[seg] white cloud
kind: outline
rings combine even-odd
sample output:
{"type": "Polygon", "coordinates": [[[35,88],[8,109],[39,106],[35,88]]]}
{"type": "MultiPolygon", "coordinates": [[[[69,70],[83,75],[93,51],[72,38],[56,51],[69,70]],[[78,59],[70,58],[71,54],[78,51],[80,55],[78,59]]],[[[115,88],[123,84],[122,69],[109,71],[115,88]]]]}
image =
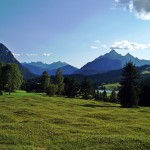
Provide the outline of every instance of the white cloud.
{"type": "Polygon", "coordinates": [[[18,53],[13,53],[14,57],[20,57],[22,55],[18,53]]]}
{"type": "Polygon", "coordinates": [[[136,13],[136,17],[140,19],[146,20],[150,20],[150,12],[148,13],[144,12],[146,11],[142,11],[138,13],[136,13]]]}
{"type": "Polygon", "coordinates": [[[105,44],[101,45],[103,48],[107,48],[107,45],[103,45],[105,44]]]}
{"type": "Polygon", "coordinates": [[[115,42],[115,44],[114,44],[109,48],[116,50],[125,50],[132,51],[146,49],[150,48],[150,44],[142,44],[130,42],[126,40],[119,42],[115,42]]]}
{"type": "Polygon", "coordinates": [[[52,53],[43,53],[42,56],[47,56],[48,57],[52,55],[52,53]]]}
{"type": "Polygon", "coordinates": [[[33,57],[38,55],[36,54],[30,53],[26,53],[26,56],[33,57]]]}
{"type": "Polygon", "coordinates": [[[90,47],[93,49],[98,49],[98,47],[93,45],[90,47]]]}
{"type": "Polygon", "coordinates": [[[135,13],[135,16],[140,19],[145,20],[150,20],[150,0],[116,0],[114,1],[118,4],[116,5],[123,7],[124,10],[129,10],[131,14],[132,13],[135,13]]]}

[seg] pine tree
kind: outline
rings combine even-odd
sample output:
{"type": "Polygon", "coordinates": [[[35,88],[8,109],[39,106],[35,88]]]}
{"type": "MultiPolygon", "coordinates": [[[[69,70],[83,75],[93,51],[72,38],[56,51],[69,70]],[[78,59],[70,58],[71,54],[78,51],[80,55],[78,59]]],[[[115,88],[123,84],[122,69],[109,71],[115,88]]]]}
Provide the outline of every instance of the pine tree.
{"type": "Polygon", "coordinates": [[[128,107],[126,108],[132,107],[136,107],[138,104],[138,93],[139,87],[138,89],[139,84],[140,74],[136,67],[135,66],[132,62],[130,62],[126,64],[122,70],[122,78],[120,82],[121,87],[120,88],[118,96],[119,96],[119,100],[123,108],[124,107],[128,107]]]}
{"type": "Polygon", "coordinates": [[[57,92],[58,95],[62,95],[64,91],[64,78],[62,74],[62,70],[59,68],[56,73],[55,79],[55,83],[57,86],[58,87],[57,92]]]}
{"type": "Polygon", "coordinates": [[[104,90],[102,94],[103,101],[107,102],[108,101],[109,101],[106,90],[104,90]]]}
{"type": "Polygon", "coordinates": [[[100,91],[99,93],[99,90],[97,90],[94,92],[94,96],[95,100],[97,100],[102,101],[103,99],[103,95],[100,91]]]}
{"type": "Polygon", "coordinates": [[[50,77],[47,71],[44,71],[41,77],[41,81],[42,91],[45,93],[47,89],[48,86],[49,88],[50,82],[50,77]]]}
{"type": "Polygon", "coordinates": [[[64,81],[65,83],[64,92],[67,97],[75,97],[79,94],[80,86],[78,82],[75,78],[71,77],[67,77],[67,79],[66,77],[64,81]]]}
{"type": "Polygon", "coordinates": [[[148,78],[144,80],[141,84],[141,89],[140,98],[139,105],[142,106],[148,106],[146,107],[150,106],[150,78],[148,78]]]}
{"type": "Polygon", "coordinates": [[[2,70],[3,64],[4,63],[0,62],[0,95],[2,95],[2,70]]]}
{"type": "Polygon", "coordinates": [[[53,84],[51,84],[47,87],[46,94],[50,96],[54,96],[56,94],[58,86],[57,88],[57,85],[53,84]]]}
{"type": "Polygon", "coordinates": [[[110,102],[115,103],[117,102],[117,95],[114,89],[111,93],[110,98],[110,102]]]}
{"type": "Polygon", "coordinates": [[[92,81],[90,79],[86,78],[84,78],[83,83],[82,81],[81,88],[82,98],[84,99],[88,99],[92,98],[94,93],[92,81]]]}

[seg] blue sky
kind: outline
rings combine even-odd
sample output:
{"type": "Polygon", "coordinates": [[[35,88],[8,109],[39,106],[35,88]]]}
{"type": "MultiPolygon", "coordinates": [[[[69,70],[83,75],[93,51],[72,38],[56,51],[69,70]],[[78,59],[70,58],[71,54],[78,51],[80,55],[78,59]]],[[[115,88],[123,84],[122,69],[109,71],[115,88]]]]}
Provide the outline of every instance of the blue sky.
{"type": "Polygon", "coordinates": [[[150,59],[150,0],[141,0],[0,0],[0,42],[6,45],[13,53],[16,58],[21,62],[42,61],[46,63],[50,63],[60,61],[66,62],[77,67],[80,67],[99,56],[108,52],[112,49],[115,49],[118,53],[123,54],[130,53],[139,58],[146,59],[150,59]]]}

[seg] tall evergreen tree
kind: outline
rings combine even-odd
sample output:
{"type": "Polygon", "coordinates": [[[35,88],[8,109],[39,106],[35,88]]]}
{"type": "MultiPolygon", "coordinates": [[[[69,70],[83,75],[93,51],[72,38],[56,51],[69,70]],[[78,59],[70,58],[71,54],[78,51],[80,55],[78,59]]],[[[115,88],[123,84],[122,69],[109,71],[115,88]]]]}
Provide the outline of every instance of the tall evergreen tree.
{"type": "Polygon", "coordinates": [[[109,101],[106,90],[104,90],[102,94],[103,101],[105,102],[109,101]]]}
{"type": "Polygon", "coordinates": [[[94,96],[95,100],[103,101],[101,100],[103,100],[103,95],[100,91],[99,93],[99,90],[95,90],[97,91],[94,91],[94,96]]]}
{"type": "Polygon", "coordinates": [[[148,78],[144,80],[141,84],[141,89],[140,98],[139,105],[144,106],[148,106],[146,107],[150,106],[150,78],[148,78]]]}
{"type": "Polygon", "coordinates": [[[57,93],[58,95],[62,95],[64,91],[64,78],[62,74],[62,70],[59,68],[56,72],[55,80],[55,84],[56,84],[58,88],[57,89],[57,93]]]}
{"type": "Polygon", "coordinates": [[[50,96],[54,96],[56,94],[57,90],[57,85],[53,84],[50,84],[47,88],[46,94],[50,96]]]}
{"type": "Polygon", "coordinates": [[[65,83],[64,91],[66,96],[71,97],[75,97],[79,94],[80,86],[78,82],[75,78],[71,77],[66,77],[64,81],[65,83]]]}
{"type": "Polygon", "coordinates": [[[43,92],[45,93],[50,84],[50,77],[47,71],[44,71],[41,77],[41,81],[42,91],[43,92]]]}
{"type": "Polygon", "coordinates": [[[22,81],[23,81],[22,76],[18,67],[18,65],[14,64],[6,64],[6,65],[2,67],[2,77],[1,77],[2,79],[3,89],[7,90],[9,93],[10,96],[11,91],[19,89],[21,87],[22,81]]]}
{"type": "Polygon", "coordinates": [[[127,107],[127,108],[131,107],[135,107],[139,104],[138,103],[139,98],[138,100],[139,84],[140,74],[136,67],[135,66],[132,62],[128,62],[124,67],[122,70],[122,78],[120,82],[120,88],[118,96],[119,96],[119,100],[122,106],[123,107],[127,107]]]}
{"type": "Polygon", "coordinates": [[[81,84],[81,90],[82,98],[85,99],[91,99],[89,98],[93,97],[94,92],[93,85],[91,80],[85,77],[82,83],[81,84]]]}
{"type": "Polygon", "coordinates": [[[115,103],[117,102],[117,95],[114,89],[111,93],[110,98],[110,102],[115,103]]]}
{"type": "Polygon", "coordinates": [[[2,95],[2,70],[3,64],[4,63],[0,62],[0,95],[2,95]]]}

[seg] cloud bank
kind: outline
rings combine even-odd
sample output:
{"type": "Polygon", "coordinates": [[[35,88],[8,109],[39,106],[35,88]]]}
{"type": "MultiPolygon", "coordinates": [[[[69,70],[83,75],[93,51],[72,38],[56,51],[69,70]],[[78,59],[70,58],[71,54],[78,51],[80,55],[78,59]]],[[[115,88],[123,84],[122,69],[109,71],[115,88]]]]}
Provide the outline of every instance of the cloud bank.
{"type": "Polygon", "coordinates": [[[124,10],[128,10],[132,13],[135,13],[136,17],[143,20],[150,20],[150,0],[115,0],[115,2],[116,2],[118,6],[120,6],[124,8],[124,10]]]}
{"type": "Polygon", "coordinates": [[[118,42],[114,42],[116,43],[114,44],[110,47],[110,49],[119,50],[125,50],[132,51],[146,49],[150,48],[150,44],[142,44],[130,42],[126,40],[118,42]]]}
{"type": "Polygon", "coordinates": [[[52,55],[52,53],[43,53],[42,56],[48,57],[52,55]]]}
{"type": "Polygon", "coordinates": [[[48,57],[52,55],[52,53],[45,53],[41,54],[31,53],[25,53],[27,54],[21,53],[22,54],[17,53],[13,53],[14,57],[26,56],[30,57],[34,57],[39,56],[48,57]]]}

